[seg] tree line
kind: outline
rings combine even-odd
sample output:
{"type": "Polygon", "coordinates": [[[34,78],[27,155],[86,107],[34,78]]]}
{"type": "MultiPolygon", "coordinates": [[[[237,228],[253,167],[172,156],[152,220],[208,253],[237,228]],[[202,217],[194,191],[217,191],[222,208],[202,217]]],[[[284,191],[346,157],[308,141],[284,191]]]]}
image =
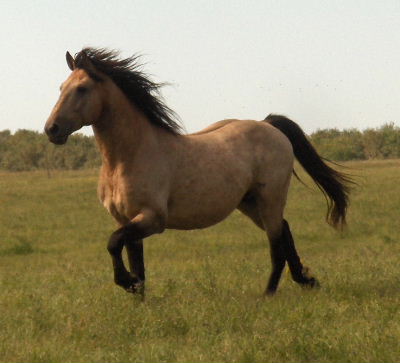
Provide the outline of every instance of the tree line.
{"type": "Polygon", "coordinates": [[[388,123],[378,128],[369,128],[363,131],[355,129],[349,129],[340,131],[336,129],[329,129],[319,130],[311,134],[310,138],[320,154],[326,158],[335,161],[361,160],[378,159],[389,159],[400,158],[400,128],[393,123],[388,123]]]}
{"type": "MultiPolygon", "coordinates": [[[[0,169],[11,171],[27,171],[40,169],[51,170],[73,170],[99,167],[101,158],[96,146],[94,137],[77,134],[70,136],[66,145],[58,146],[51,144],[43,133],[27,130],[18,130],[13,134],[8,130],[0,131],[0,169]]],[[[319,130],[309,135],[310,140],[321,155],[328,159],[337,161],[400,158],[400,128],[393,123],[388,123],[378,128],[372,128],[361,131],[354,129],[341,130],[335,129],[327,129],[319,130]]]]}
{"type": "Polygon", "coordinates": [[[67,143],[62,146],[58,146],[49,142],[45,134],[29,130],[18,130],[13,134],[8,130],[0,131],[0,169],[11,171],[27,171],[41,169],[52,170],[56,169],[67,170],[72,170],[99,167],[101,159],[95,143],[94,137],[85,136],[80,134],[70,136],[67,143]]]}

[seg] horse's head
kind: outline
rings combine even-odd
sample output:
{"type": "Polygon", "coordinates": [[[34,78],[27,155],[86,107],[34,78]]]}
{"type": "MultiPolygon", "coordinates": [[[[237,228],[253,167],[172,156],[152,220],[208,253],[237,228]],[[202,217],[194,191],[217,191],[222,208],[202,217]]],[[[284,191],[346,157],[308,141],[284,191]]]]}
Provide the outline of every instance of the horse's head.
{"type": "Polygon", "coordinates": [[[67,140],[69,135],[78,130],[84,126],[92,125],[100,116],[102,109],[102,77],[95,69],[87,57],[81,56],[78,65],[71,55],[67,51],[66,56],[67,63],[72,72],[65,82],[60,87],[61,93],[59,99],[53,109],[45,125],[45,131],[48,136],[50,141],[56,144],[64,144],[67,140]]]}

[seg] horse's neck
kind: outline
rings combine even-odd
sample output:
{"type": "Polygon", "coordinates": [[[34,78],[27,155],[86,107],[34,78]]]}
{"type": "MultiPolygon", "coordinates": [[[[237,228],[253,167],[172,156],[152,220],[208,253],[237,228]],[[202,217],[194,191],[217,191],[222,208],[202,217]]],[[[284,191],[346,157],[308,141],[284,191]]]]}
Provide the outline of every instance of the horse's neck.
{"type": "Polygon", "coordinates": [[[133,160],[139,148],[144,144],[151,144],[155,137],[153,129],[143,114],[137,110],[126,100],[122,99],[107,105],[100,120],[93,126],[94,134],[102,156],[102,160],[103,168],[112,171],[118,167],[122,167],[133,160]]]}

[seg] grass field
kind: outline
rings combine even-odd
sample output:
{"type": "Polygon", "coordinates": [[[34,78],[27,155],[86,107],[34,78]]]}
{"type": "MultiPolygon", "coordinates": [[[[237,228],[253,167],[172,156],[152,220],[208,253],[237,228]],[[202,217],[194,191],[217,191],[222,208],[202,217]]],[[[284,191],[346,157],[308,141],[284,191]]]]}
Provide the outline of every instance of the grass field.
{"type": "Polygon", "coordinates": [[[106,240],[115,227],[111,218],[96,199],[97,172],[55,172],[49,180],[45,172],[12,174],[0,172],[0,362],[340,362],[400,362],[400,161],[347,163],[360,185],[353,191],[347,229],[342,233],[334,232],[324,221],[326,205],[322,194],[314,188],[306,188],[294,179],[291,187],[286,217],[290,222],[300,255],[321,282],[321,289],[314,291],[302,290],[285,275],[276,296],[272,298],[262,298],[270,266],[266,237],[241,214],[235,213],[223,223],[202,231],[172,231],[146,239],[147,293],[144,303],[114,285],[110,258],[106,250],[106,240]]]}

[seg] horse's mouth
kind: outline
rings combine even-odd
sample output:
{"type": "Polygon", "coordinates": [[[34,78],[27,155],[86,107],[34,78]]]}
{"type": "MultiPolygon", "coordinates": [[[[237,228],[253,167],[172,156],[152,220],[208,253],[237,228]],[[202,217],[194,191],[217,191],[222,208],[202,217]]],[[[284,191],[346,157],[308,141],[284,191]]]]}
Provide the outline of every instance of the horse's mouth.
{"type": "Polygon", "coordinates": [[[62,145],[66,143],[69,135],[62,135],[54,137],[49,137],[49,141],[57,145],[62,145]]]}

